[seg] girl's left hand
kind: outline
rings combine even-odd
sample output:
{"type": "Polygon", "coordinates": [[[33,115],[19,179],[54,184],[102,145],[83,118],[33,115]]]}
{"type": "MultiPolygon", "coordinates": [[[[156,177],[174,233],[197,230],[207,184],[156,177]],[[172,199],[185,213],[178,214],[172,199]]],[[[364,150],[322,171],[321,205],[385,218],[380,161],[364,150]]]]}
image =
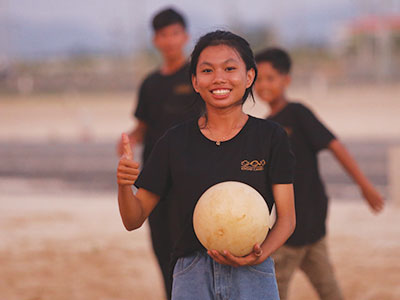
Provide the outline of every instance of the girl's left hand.
{"type": "Polygon", "coordinates": [[[264,257],[263,252],[259,244],[255,244],[251,253],[245,256],[241,257],[235,256],[228,251],[224,249],[223,254],[216,250],[208,250],[207,253],[211,257],[217,262],[221,264],[228,265],[235,267],[245,266],[250,265],[255,265],[259,264],[264,261],[268,257],[264,257]]]}

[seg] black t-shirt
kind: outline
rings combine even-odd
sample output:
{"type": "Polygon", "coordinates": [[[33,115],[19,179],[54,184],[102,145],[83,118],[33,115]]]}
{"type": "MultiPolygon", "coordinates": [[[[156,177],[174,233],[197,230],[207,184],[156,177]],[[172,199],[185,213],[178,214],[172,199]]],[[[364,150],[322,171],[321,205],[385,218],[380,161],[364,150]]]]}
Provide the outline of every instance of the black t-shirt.
{"type": "Polygon", "coordinates": [[[201,104],[192,87],[190,80],[188,63],[186,64],[174,74],[166,75],[161,74],[159,70],[149,75],[142,84],[139,91],[138,104],[135,113],[135,117],[146,123],[148,127],[144,139],[144,143],[143,160],[145,161],[148,157],[157,140],[171,127],[182,122],[199,116],[201,111],[201,104]]]}
{"type": "Polygon", "coordinates": [[[201,195],[210,187],[218,183],[226,181],[237,181],[245,183],[256,189],[264,198],[271,210],[274,200],[272,190],[272,184],[283,184],[292,183],[294,163],[294,158],[290,150],[288,138],[283,128],[276,123],[266,120],[250,117],[238,134],[228,141],[222,142],[220,146],[205,137],[201,132],[197,123],[197,119],[186,122],[170,129],[157,143],[138,178],[135,184],[138,188],[143,188],[161,196],[162,201],[168,201],[170,212],[174,243],[173,262],[179,257],[187,255],[199,249],[204,249],[195,235],[192,220],[193,212],[196,204],[201,195]]]}
{"type": "Polygon", "coordinates": [[[296,159],[295,175],[294,179],[296,218],[296,228],[294,232],[287,242],[288,245],[297,246],[310,244],[317,241],[326,234],[326,228],[325,224],[327,215],[328,199],[319,172],[317,155],[319,151],[327,147],[328,145],[335,137],[316,117],[308,108],[301,104],[290,102],[282,110],[275,115],[267,118],[280,124],[284,127],[288,134],[292,149],[296,159]]]}

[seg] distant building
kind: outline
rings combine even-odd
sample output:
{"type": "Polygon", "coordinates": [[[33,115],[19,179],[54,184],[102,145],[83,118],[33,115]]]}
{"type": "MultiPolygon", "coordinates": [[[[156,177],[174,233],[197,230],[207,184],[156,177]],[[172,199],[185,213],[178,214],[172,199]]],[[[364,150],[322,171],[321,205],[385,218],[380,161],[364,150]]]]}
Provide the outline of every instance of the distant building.
{"type": "Polygon", "coordinates": [[[400,15],[396,16],[371,16],[354,19],[343,27],[335,43],[338,51],[346,63],[345,64],[348,74],[360,79],[374,79],[382,81],[392,81],[400,78],[400,15]]]}

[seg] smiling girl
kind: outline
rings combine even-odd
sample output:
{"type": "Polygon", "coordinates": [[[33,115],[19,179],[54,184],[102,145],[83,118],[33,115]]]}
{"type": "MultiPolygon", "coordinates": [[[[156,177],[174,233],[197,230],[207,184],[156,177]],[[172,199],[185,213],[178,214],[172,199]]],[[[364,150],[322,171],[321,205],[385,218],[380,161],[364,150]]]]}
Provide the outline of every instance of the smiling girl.
{"type": "Polygon", "coordinates": [[[126,146],[118,167],[118,198],[121,216],[126,229],[132,230],[140,227],[160,200],[167,201],[174,220],[173,224],[165,224],[175,232],[174,241],[175,246],[171,261],[173,280],[172,299],[279,299],[273,263],[270,255],[284,243],[294,230],[295,220],[292,178],[294,160],[289,148],[288,139],[284,130],[277,124],[267,120],[258,119],[242,113],[242,106],[252,91],[257,72],[253,54],[247,41],[231,32],[223,31],[215,31],[202,36],[192,52],[190,69],[193,87],[205,104],[205,114],[198,119],[186,122],[169,130],[158,142],[140,174],[138,170],[139,166],[133,159],[127,136],[122,135],[126,146]],[[275,203],[278,217],[274,227],[261,245],[254,245],[253,252],[243,257],[237,257],[226,251],[206,250],[197,239],[193,227],[193,212],[198,199],[209,187],[224,181],[237,181],[245,183],[256,189],[264,198],[271,211],[275,203]],[[243,161],[259,162],[259,168],[243,168],[243,161]],[[138,188],[136,195],[131,190],[132,183],[138,188]]]}

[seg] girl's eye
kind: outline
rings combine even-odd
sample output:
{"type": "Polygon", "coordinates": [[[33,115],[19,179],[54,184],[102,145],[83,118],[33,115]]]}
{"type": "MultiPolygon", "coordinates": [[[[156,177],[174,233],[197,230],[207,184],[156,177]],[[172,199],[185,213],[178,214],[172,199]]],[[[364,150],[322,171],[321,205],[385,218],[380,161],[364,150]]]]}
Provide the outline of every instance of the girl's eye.
{"type": "Polygon", "coordinates": [[[230,66],[232,67],[227,67],[226,69],[227,71],[231,71],[236,70],[236,67],[230,66]]]}
{"type": "Polygon", "coordinates": [[[209,73],[213,70],[209,69],[204,69],[200,71],[203,73],[209,73]]]}

